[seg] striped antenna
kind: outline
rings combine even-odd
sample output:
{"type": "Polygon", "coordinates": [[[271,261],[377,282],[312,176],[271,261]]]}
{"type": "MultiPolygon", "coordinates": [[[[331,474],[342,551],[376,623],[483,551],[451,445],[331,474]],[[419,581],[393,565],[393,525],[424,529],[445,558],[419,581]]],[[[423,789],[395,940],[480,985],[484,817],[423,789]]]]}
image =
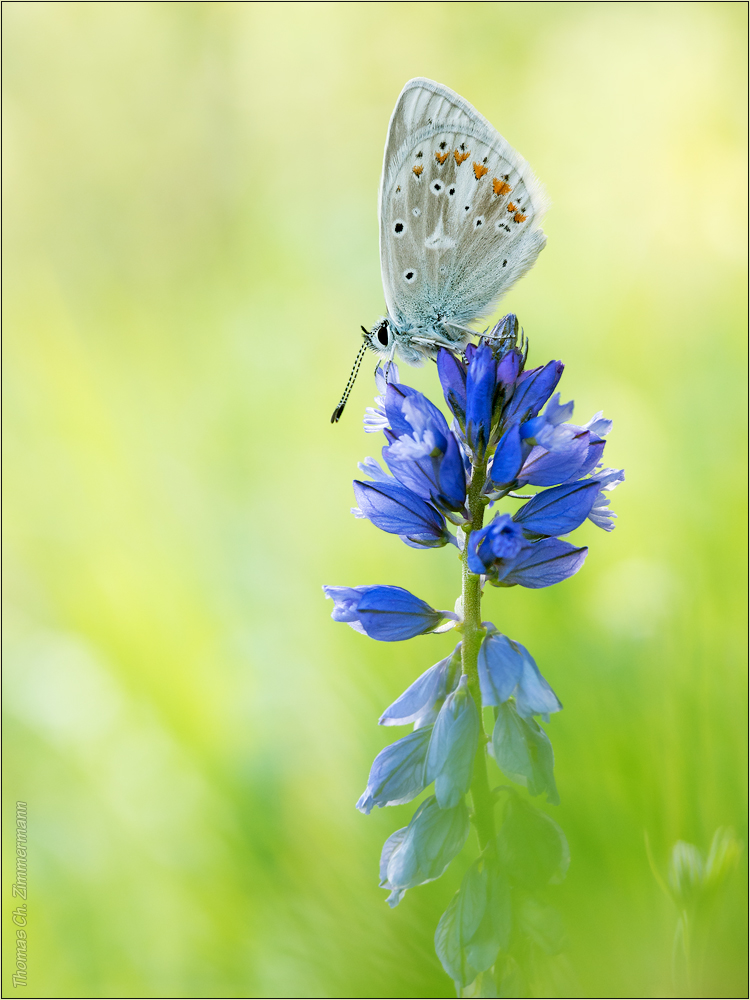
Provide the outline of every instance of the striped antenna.
{"type": "MultiPolygon", "coordinates": [[[[363,357],[369,345],[367,340],[364,340],[358,352],[350,375],[340,401],[336,408],[335,408],[331,417],[331,423],[337,423],[343,412],[356,379],[361,363],[363,357]]],[[[368,331],[362,327],[365,334],[368,335],[368,331]]]]}

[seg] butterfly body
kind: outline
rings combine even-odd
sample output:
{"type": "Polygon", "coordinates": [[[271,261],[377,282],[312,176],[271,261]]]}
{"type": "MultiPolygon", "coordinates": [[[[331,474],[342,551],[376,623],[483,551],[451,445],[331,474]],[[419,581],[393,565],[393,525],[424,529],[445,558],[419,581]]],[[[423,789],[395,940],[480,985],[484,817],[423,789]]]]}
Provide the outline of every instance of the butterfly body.
{"type": "Polygon", "coordinates": [[[421,78],[408,81],[399,98],[390,121],[385,151],[379,204],[381,270],[388,314],[366,335],[373,350],[390,359],[396,354],[414,366],[435,355],[441,345],[460,352],[476,332],[469,324],[491,313],[501,296],[532,266],[547,239],[539,226],[547,202],[527,163],[468,102],[441,84],[421,78]]]}

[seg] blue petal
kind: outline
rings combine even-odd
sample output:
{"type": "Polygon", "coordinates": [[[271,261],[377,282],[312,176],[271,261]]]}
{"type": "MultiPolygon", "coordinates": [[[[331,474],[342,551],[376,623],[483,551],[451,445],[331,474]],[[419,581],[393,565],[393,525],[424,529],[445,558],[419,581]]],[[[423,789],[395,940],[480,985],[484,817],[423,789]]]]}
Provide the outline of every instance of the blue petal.
{"type": "Polygon", "coordinates": [[[477,550],[478,545],[483,541],[485,528],[480,530],[471,532],[467,541],[467,566],[471,574],[480,575],[487,573],[487,568],[479,557],[477,550]]]}
{"type": "Polygon", "coordinates": [[[532,796],[547,792],[547,802],[556,805],[560,802],[554,778],[554,754],[547,734],[533,718],[522,718],[512,704],[507,703],[498,707],[492,735],[492,744],[493,755],[501,771],[510,779],[527,787],[532,796]]]}
{"type": "Polygon", "coordinates": [[[432,630],[440,624],[444,616],[441,612],[437,611],[403,588],[394,586],[375,586],[365,588],[357,607],[357,617],[368,636],[383,641],[398,641],[408,639],[432,630]]]}
{"type": "Polygon", "coordinates": [[[588,551],[587,547],[578,548],[562,540],[551,538],[530,545],[523,549],[508,571],[500,578],[503,585],[519,585],[533,589],[537,589],[553,585],[577,573],[583,564],[588,551]]]}
{"type": "Polygon", "coordinates": [[[425,671],[399,698],[386,709],[379,721],[379,725],[404,725],[415,721],[433,706],[435,702],[446,696],[450,678],[451,666],[457,667],[456,658],[460,655],[461,643],[458,643],[453,653],[425,671]]]}
{"type": "Polygon", "coordinates": [[[467,370],[466,365],[453,354],[445,348],[440,348],[437,357],[438,374],[446,402],[461,426],[465,427],[466,401],[466,390],[467,370]]]}
{"type": "Polygon", "coordinates": [[[447,696],[433,728],[425,766],[425,782],[435,781],[435,794],[441,808],[452,808],[462,799],[470,787],[479,735],[479,716],[477,708],[467,686],[467,677],[463,676],[456,690],[447,696]]]}
{"type": "Polygon", "coordinates": [[[355,806],[362,812],[368,815],[374,806],[382,807],[402,804],[410,801],[423,791],[426,786],[424,762],[432,730],[428,727],[413,732],[383,749],[376,757],[369,775],[367,787],[355,806]]]}
{"type": "Polygon", "coordinates": [[[396,437],[420,435],[430,431],[437,436],[447,437],[448,425],[442,413],[428,398],[418,391],[403,384],[388,386],[385,398],[385,407],[391,429],[396,437]]]}
{"type": "Polygon", "coordinates": [[[384,369],[380,362],[377,366],[374,372],[377,390],[381,394],[385,394],[388,384],[397,384],[400,382],[399,371],[396,362],[389,362],[384,369]]]}
{"type": "Polygon", "coordinates": [[[558,486],[540,493],[518,510],[514,516],[514,521],[522,526],[524,530],[534,535],[562,535],[574,530],[586,519],[590,512],[600,488],[598,481],[589,479],[578,481],[572,484],[558,486]]]}
{"type": "Polygon", "coordinates": [[[482,456],[489,440],[493,412],[493,404],[496,386],[497,365],[494,359],[491,346],[484,341],[478,348],[468,368],[467,379],[466,434],[468,443],[478,455],[482,456]]]}
{"type": "MultiPolygon", "coordinates": [[[[394,854],[402,845],[408,829],[407,826],[396,831],[388,838],[384,844],[381,854],[379,869],[380,879],[379,883],[381,887],[392,888],[388,882],[388,866],[394,854]]],[[[393,908],[400,902],[406,889],[394,889],[387,898],[388,905],[393,908]]]]}
{"type": "Polygon", "coordinates": [[[500,705],[509,699],[521,678],[523,670],[523,657],[517,644],[495,630],[487,634],[481,644],[478,656],[478,672],[483,705],[500,705]]]}
{"type": "Polygon", "coordinates": [[[499,564],[501,560],[514,560],[525,545],[522,530],[513,520],[508,513],[497,514],[490,523],[483,528],[470,534],[467,555],[467,564],[471,573],[484,574],[499,564]]]}
{"type": "Polygon", "coordinates": [[[434,796],[430,796],[419,806],[407,828],[397,831],[387,840],[382,852],[380,865],[381,887],[393,890],[388,900],[391,906],[397,905],[405,890],[439,878],[462,848],[469,834],[469,818],[465,803],[462,799],[454,809],[440,809],[434,796]]]}
{"type": "Polygon", "coordinates": [[[383,456],[390,470],[401,483],[425,500],[430,500],[448,510],[460,510],[465,502],[466,486],[463,458],[459,444],[441,412],[423,394],[400,384],[397,388],[390,385],[386,397],[386,411],[391,424],[391,432],[386,434],[389,443],[383,450],[383,456]]]}
{"type": "Polygon", "coordinates": [[[565,404],[560,404],[560,393],[556,392],[550,399],[545,407],[544,416],[547,423],[554,426],[562,424],[570,419],[574,411],[574,403],[572,400],[565,404]]]}
{"type": "Polygon", "coordinates": [[[523,373],[518,380],[511,401],[504,414],[504,418],[507,424],[517,420],[521,422],[535,416],[553,392],[562,374],[564,366],[560,361],[550,361],[547,365],[523,373]]]}
{"type": "Polygon", "coordinates": [[[521,644],[516,644],[523,655],[523,671],[515,695],[517,713],[523,718],[527,718],[535,714],[547,715],[561,710],[562,706],[554,692],[541,674],[535,662],[527,650],[521,644]]]}
{"type": "Polygon", "coordinates": [[[334,608],[331,615],[334,621],[350,623],[358,620],[357,606],[366,587],[345,587],[323,586],[324,593],[327,598],[334,600],[334,608]]]}
{"type": "Polygon", "coordinates": [[[535,446],[528,455],[517,477],[519,482],[539,486],[552,486],[565,482],[575,475],[584,475],[581,470],[585,468],[590,448],[589,432],[574,435],[564,448],[552,451],[540,446],[535,446]]]}
{"type": "Polygon", "coordinates": [[[601,461],[606,444],[604,440],[591,440],[585,460],[579,470],[565,482],[570,482],[588,475],[601,461]]]}
{"type": "Polygon", "coordinates": [[[464,463],[459,444],[452,432],[448,432],[448,436],[443,440],[444,450],[437,455],[420,458],[405,458],[394,450],[399,441],[383,448],[383,456],[390,470],[398,481],[425,500],[430,500],[448,510],[458,510],[462,508],[466,498],[466,481],[464,463]]]}
{"type": "Polygon", "coordinates": [[[366,475],[375,481],[392,483],[394,478],[384,471],[376,459],[368,457],[362,462],[358,463],[358,468],[366,475]]]}
{"type": "Polygon", "coordinates": [[[395,482],[382,482],[372,483],[353,481],[354,491],[361,513],[371,520],[376,527],[393,534],[406,535],[421,539],[439,541],[444,544],[448,539],[444,518],[431,506],[405,487],[395,482]]]}
{"type": "Polygon", "coordinates": [[[560,710],[562,705],[542,675],[529,651],[520,643],[510,639],[492,627],[481,643],[478,659],[478,671],[483,705],[497,706],[507,702],[511,696],[515,696],[518,714],[524,718],[537,714],[546,714],[560,710]]]}
{"type": "Polygon", "coordinates": [[[513,349],[505,354],[500,360],[497,365],[497,382],[504,387],[506,392],[510,394],[511,388],[514,387],[519,375],[523,362],[523,357],[518,350],[513,349]]]}
{"type": "Polygon", "coordinates": [[[515,481],[519,474],[523,461],[523,448],[520,435],[520,428],[518,423],[514,423],[501,438],[496,450],[490,472],[490,477],[493,483],[500,484],[509,484],[515,481]]]}

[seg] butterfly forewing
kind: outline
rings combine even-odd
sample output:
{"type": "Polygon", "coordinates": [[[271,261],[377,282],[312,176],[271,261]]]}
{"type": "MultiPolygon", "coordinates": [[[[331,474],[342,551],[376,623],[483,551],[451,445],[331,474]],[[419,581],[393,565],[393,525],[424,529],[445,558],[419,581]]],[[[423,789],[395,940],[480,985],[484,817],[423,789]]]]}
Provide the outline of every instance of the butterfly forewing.
{"type": "Polygon", "coordinates": [[[429,80],[411,80],[402,92],[392,116],[386,146],[380,196],[380,233],[382,274],[388,312],[402,331],[437,328],[447,340],[460,340],[464,324],[491,311],[496,302],[533,263],[546,240],[538,225],[546,206],[544,196],[528,165],[479,113],[453,91],[429,80]]]}

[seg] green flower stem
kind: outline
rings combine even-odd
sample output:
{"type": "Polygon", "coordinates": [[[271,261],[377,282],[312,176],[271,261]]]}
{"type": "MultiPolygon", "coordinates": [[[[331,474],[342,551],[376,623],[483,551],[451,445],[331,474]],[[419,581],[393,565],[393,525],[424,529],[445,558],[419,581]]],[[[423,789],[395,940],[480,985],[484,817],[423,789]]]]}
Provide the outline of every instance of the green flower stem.
{"type": "Polygon", "coordinates": [[[477,666],[478,653],[483,636],[481,609],[480,577],[470,572],[467,563],[468,544],[471,532],[482,528],[486,502],[482,494],[486,473],[486,460],[473,467],[471,484],[468,493],[468,506],[471,517],[471,526],[464,528],[465,542],[462,558],[463,635],[462,648],[462,670],[468,679],[468,686],[479,712],[480,722],[480,737],[476,755],[471,791],[477,835],[482,851],[494,838],[495,834],[493,797],[490,790],[487,772],[486,747],[488,740],[482,717],[482,705],[477,666]]]}

